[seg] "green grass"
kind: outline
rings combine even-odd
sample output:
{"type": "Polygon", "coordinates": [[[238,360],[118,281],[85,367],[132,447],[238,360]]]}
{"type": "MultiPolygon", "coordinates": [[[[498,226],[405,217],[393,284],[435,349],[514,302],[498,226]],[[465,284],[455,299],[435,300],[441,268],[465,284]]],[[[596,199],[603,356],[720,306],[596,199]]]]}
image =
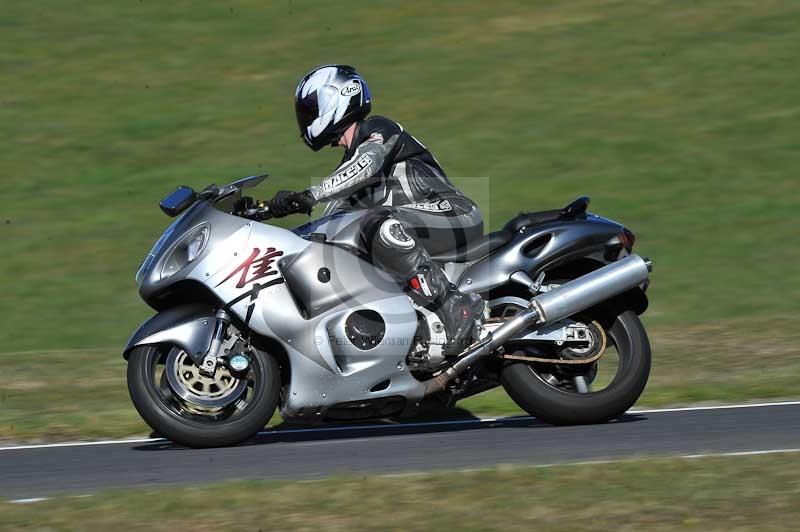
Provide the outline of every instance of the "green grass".
{"type": "Polygon", "coordinates": [[[106,491],[89,499],[62,498],[26,505],[0,504],[0,526],[5,530],[134,530],[171,531],[196,530],[199,522],[207,529],[250,530],[549,530],[699,530],[706,531],[795,530],[800,514],[797,454],[739,458],[671,459],[539,468],[503,467],[477,472],[444,472],[412,476],[358,476],[306,482],[234,482],[198,487],[106,491]]]}
{"type": "MultiPolygon", "coordinates": [[[[341,155],[335,149],[312,154],[298,139],[291,100],[296,80],[310,67],[327,62],[352,62],[370,79],[376,112],[396,118],[434,151],[454,181],[476,197],[494,229],[518,211],[559,207],[581,193],[593,196],[592,210],[624,222],[638,234],[637,249],[655,260],[646,325],[663,332],[653,354],[659,362],[646,398],[653,403],[795,395],[788,376],[797,368],[794,326],[800,294],[797,198],[800,192],[798,134],[800,67],[800,4],[772,0],[508,2],[412,2],[359,5],[342,2],[78,2],[46,0],[7,3],[0,14],[0,183],[3,191],[0,206],[0,309],[0,352],[80,349],[81,357],[3,354],[2,422],[50,433],[77,425],[96,435],[114,424],[133,431],[132,410],[124,403],[118,352],[129,334],[150,312],[139,299],[132,279],[139,262],[168,221],[157,209],[157,200],[180,183],[201,186],[267,170],[276,177],[257,191],[264,197],[279,188],[301,188],[333,168],[341,155]],[[66,405],[37,407],[17,401],[25,379],[51,382],[36,395],[75,398],[66,405]],[[783,346],[780,357],[754,357],[750,354],[775,341],[783,346]],[[696,343],[677,346],[685,328],[717,331],[716,335],[688,334],[696,343]],[[734,345],[719,345],[717,336],[741,331],[734,345]],[[46,416],[48,423],[24,420],[27,416],[46,416]],[[107,346],[100,356],[84,349],[107,346]],[[104,405],[112,412],[99,424],[104,405]]],[[[484,397],[469,403],[482,412],[498,400],[484,397]]]]}

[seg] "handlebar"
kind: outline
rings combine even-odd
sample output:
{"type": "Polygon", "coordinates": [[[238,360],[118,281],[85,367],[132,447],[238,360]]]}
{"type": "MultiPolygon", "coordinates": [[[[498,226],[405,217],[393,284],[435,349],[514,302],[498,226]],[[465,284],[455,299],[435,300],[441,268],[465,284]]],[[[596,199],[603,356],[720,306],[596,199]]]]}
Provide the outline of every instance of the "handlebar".
{"type": "Polygon", "coordinates": [[[262,221],[285,216],[289,214],[300,213],[305,213],[310,214],[310,206],[306,206],[300,201],[294,200],[290,200],[285,208],[282,204],[273,204],[275,200],[255,202],[251,197],[243,197],[234,204],[234,210],[232,214],[248,219],[256,221],[262,221]]]}
{"type": "Polygon", "coordinates": [[[262,221],[274,218],[268,206],[263,207],[259,207],[246,210],[239,215],[245,218],[256,221],[262,221]]]}

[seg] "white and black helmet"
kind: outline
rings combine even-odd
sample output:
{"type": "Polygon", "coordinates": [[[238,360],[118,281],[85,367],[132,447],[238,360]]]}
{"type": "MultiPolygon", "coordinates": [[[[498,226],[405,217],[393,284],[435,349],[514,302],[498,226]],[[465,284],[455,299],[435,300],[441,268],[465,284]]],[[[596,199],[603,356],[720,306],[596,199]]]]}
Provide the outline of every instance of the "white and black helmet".
{"type": "Polygon", "coordinates": [[[295,95],[295,106],[297,119],[302,137],[308,146],[316,151],[329,144],[336,144],[343,133],[350,125],[366,117],[371,108],[371,97],[367,84],[354,68],[344,65],[327,65],[315,69],[307,74],[298,84],[295,95]]]}

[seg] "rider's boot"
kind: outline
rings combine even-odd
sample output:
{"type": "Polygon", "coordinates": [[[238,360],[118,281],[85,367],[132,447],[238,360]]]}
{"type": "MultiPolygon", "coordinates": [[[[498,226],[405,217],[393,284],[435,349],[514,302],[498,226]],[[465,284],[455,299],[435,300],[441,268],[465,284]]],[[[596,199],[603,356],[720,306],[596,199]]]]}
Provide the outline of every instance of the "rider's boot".
{"type": "Polygon", "coordinates": [[[448,340],[443,352],[444,356],[458,355],[479,338],[479,326],[482,320],[485,304],[482,298],[475,294],[465,294],[461,292],[448,280],[441,267],[431,261],[427,260],[417,268],[413,277],[407,282],[416,298],[424,305],[432,307],[443,323],[448,340]]]}

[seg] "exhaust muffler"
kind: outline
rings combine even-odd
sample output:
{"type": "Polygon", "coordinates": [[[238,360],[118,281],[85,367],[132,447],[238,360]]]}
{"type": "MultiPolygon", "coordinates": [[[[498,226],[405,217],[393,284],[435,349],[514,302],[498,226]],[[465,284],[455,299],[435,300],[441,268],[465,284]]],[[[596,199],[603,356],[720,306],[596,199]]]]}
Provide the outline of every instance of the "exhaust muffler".
{"type": "Polygon", "coordinates": [[[652,267],[651,261],[634,254],[589,273],[531,299],[529,308],[519,313],[508,322],[468,348],[455,363],[438,375],[426,382],[425,395],[440,392],[455,378],[478,360],[500,347],[519,332],[533,325],[540,326],[558,321],[580,312],[616,296],[641,284],[647,280],[652,267]]]}
{"type": "Polygon", "coordinates": [[[551,323],[566,318],[620,294],[646,281],[652,268],[651,261],[634,254],[614,263],[610,264],[533,298],[531,302],[538,312],[540,324],[551,323]]]}

